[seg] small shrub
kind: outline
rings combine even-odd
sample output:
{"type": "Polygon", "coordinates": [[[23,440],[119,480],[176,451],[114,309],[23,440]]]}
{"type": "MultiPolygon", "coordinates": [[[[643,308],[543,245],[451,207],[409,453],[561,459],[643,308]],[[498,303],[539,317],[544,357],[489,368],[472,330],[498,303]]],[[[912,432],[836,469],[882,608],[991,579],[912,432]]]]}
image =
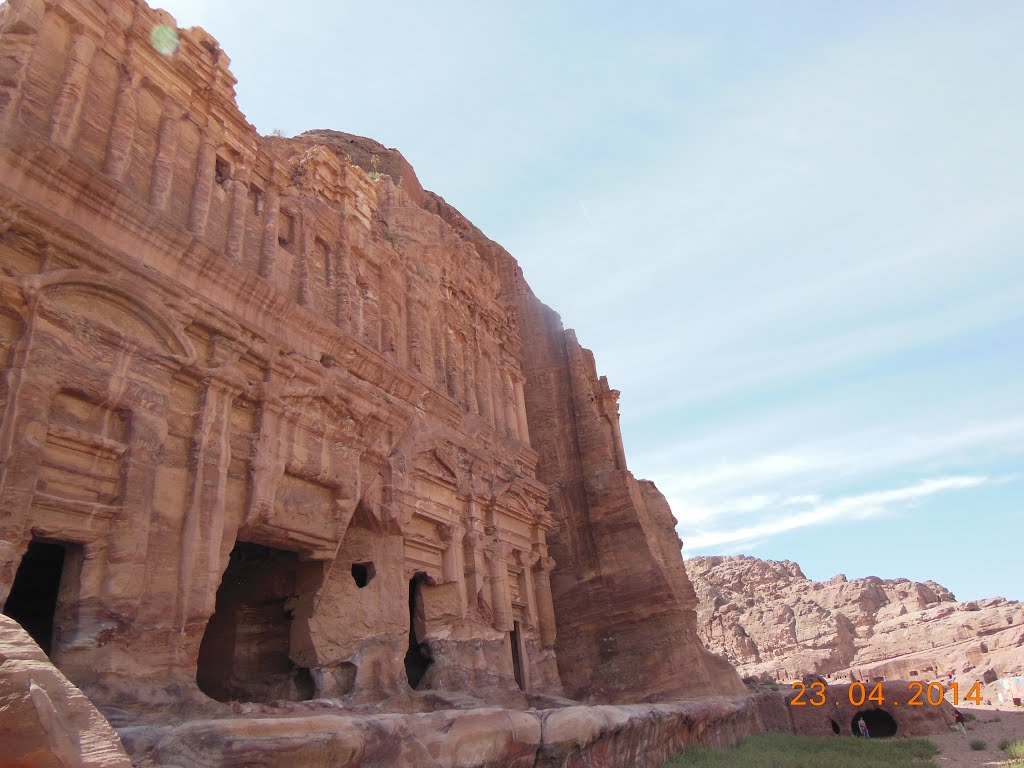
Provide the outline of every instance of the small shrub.
{"type": "Polygon", "coordinates": [[[1011,758],[1020,759],[1024,759],[1024,740],[1018,740],[1006,740],[1000,744],[1000,749],[1004,750],[1011,758]]]}
{"type": "Polygon", "coordinates": [[[977,751],[983,751],[987,749],[987,745],[985,741],[978,739],[974,739],[969,742],[970,750],[977,751]]]}
{"type": "Polygon", "coordinates": [[[971,713],[967,713],[963,715],[966,722],[972,722],[976,720],[977,720],[977,716],[971,713]]]}

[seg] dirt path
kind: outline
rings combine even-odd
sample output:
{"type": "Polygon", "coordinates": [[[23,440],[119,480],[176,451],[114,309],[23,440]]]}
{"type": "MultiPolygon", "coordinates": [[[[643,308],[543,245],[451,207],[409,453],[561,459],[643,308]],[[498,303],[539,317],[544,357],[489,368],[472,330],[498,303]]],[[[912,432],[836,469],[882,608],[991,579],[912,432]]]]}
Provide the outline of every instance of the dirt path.
{"type": "Polygon", "coordinates": [[[1019,709],[969,708],[960,706],[960,710],[966,715],[974,715],[976,719],[966,724],[967,732],[966,738],[958,731],[928,738],[941,749],[935,759],[936,763],[944,768],[978,768],[1005,765],[1009,761],[1006,753],[998,748],[1003,741],[1024,740],[1024,712],[1019,709]],[[986,745],[986,750],[974,751],[969,746],[972,740],[983,740],[986,745]]]}

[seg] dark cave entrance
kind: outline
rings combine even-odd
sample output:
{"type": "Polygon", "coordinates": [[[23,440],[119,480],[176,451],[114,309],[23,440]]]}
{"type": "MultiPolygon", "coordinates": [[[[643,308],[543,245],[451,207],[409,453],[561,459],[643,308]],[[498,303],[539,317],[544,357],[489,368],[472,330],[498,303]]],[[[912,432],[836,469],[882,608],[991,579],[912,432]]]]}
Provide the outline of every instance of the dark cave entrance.
{"type": "Polygon", "coordinates": [[[405,667],[409,684],[413,689],[417,689],[433,660],[428,646],[425,640],[426,633],[424,604],[421,589],[427,578],[424,573],[417,573],[409,582],[409,616],[410,620],[408,649],[405,658],[405,667]]]}
{"type": "Polygon", "coordinates": [[[521,690],[525,690],[525,679],[522,660],[523,656],[521,642],[522,638],[521,629],[521,623],[518,621],[513,621],[513,628],[509,634],[511,646],[514,677],[517,684],[521,690]]]}
{"type": "Polygon", "coordinates": [[[77,591],[77,584],[72,584],[73,569],[81,567],[81,547],[73,544],[32,540],[29,545],[20,563],[10,592],[3,609],[3,614],[18,622],[49,657],[53,654],[56,635],[61,631],[62,619],[75,599],[77,591]]]}
{"type": "Polygon", "coordinates": [[[217,593],[215,611],[207,626],[199,650],[196,679],[200,690],[218,701],[270,702],[276,700],[308,700],[314,697],[314,684],[309,669],[295,666],[290,657],[292,610],[297,590],[298,554],[244,542],[237,542],[232,552],[217,593]]]}
{"type": "Polygon", "coordinates": [[[856,712],[851,722],[851,733],[858,737],[860,733],[857,722],[862,716],[866,724],[871,738],[885,738],[893,736],[897,733],[898,727],[897,723],[890,713],[882,709],[869,709],[856,712]]]}
{"type": "Polygon", "coordinates": [[[837,721],[833,719],[830,719],[830,722],[833,733],[840,736],[841,731],[841,727],[837,721]]]}

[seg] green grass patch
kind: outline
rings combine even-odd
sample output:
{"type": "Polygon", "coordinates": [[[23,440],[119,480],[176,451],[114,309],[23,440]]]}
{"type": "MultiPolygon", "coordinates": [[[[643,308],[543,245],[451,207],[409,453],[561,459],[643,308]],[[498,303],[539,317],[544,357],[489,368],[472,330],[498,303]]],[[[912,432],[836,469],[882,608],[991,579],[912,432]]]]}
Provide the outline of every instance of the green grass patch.
{"type": "Polygon", "coordinates": [[[673,757],[663,768],[824,768],[937,768],[931,759],[937,752],[935,745],[928,741],[917,739],[866,739],[850,737],[818,737],[771,733],[764,733],[743,741],[735,749],[717,750],[700,747],[689,749],[673,757]]]}
{"type": "Polygon", "coordinates": [[[1012,758],[1024,760],[1024,740],[1009,740],[1001,743],[999,748],[1006,752],[1012,758]]]}

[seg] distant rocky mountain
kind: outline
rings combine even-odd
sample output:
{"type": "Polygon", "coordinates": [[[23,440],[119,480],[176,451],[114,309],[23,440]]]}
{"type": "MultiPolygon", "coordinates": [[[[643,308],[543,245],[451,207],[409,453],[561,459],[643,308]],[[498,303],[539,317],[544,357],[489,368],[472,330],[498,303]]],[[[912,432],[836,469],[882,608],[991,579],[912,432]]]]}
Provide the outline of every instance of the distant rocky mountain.
{"type": "Polygon", "coordinates": [[[768,675],[777,680],[795,679],[807,674],[849,676],[862,680],[891,679],[970,683],[1021,674],[1024,669],[1024,604],[999,597],[978,601],[958,602],[952,592],[934,581],[919,582],[871,577],[849,580],[841,573],[827,582],[810,581],[795,562],[762,560],[747,556],[689,558],[686,567],[700,600],[698,631],[708,649],[727,658],[745,676],[768,675]]]}

